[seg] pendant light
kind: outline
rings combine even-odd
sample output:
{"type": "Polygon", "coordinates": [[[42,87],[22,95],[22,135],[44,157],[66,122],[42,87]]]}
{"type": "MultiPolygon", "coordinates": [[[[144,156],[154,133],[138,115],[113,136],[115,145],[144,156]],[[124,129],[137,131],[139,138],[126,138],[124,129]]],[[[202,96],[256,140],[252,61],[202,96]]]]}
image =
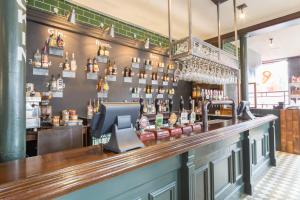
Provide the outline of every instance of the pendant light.
{"type": "Polygon", "coordinates": [[[72,11],[69,15],[68,17],[68,21],[73,24],[77,23],[76,22],[76,13],[75,9],[72,9],[72,11]]]}
{"type": "Polygon", "coordinates": [[[147,49],[149,49],[150,45],[150,39],[148,37],[145,42],[144,48],[147,49]]]}
{"type": "Polygon", "coordinates": [[[115,37],[114,26],[112,23],[109,34],[113,39],[115,37]]]}

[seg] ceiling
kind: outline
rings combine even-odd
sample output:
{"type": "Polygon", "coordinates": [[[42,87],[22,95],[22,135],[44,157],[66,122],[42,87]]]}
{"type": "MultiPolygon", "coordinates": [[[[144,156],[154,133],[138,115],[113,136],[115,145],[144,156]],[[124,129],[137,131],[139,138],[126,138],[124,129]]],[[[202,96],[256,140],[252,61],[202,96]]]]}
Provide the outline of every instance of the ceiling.
{"type": "MultiPolygon", "coordinates": [[[[69,0],[69,1],[114,17],[139,26],[166,36],[168,35],[167,10],[167,0],[86,0],[69,0]]],[[[300,10],[300,0],[237,0],[237,5],[245,3],[249,6],[246,9],[246,19],[237,21],[239,28],[247,27],[259,23],[292,13],[296,12],[300,10]]],[[[210,1],[212,0],[192,0],[193,26],[193,35],[205,39],[211,38],[217,36],[217,14],[215,4],[210,1]]],[[[177,39],[187,36],[187,10],[186,1],[182,0],[173,0],[172,12],[173,22],[173,37],[177,39]]],[[[232,0],[230,0],[221,5],[221,34],[233,31],[233,15],[232,0]]]]}
{"type": "Polygon", "coordinates": [[[248,42],[248,48],[249,48],[257,52],[261,55],[263,61],[273,60],[278,59],[290,57],[299,56],[300,54],[300,36],[299,38],[300,30],[300,25],[295,25],[290,27],[278,30],[257,36],[249,37],[248,42]],[[270,46],[270,38],[273,38],[273,46],[270,46]]]}

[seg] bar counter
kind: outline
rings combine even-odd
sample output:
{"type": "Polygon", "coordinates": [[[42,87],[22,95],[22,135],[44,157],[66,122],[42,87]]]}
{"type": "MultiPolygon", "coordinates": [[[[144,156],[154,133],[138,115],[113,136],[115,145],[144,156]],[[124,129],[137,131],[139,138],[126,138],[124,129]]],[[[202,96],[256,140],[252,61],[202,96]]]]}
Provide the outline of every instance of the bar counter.
{"type": "Polygon", "coordinates": [[[50,199],[54,198],[63,199],[159,199],[172,199],[207,199],[209,196],[214,199],[221,199],[229,195],[239,195],[244,192],[250,195],[257,175],[262,172],[270,166],[276,166],[275,151],[274,120],[277,118],[273,115],[268,115],[249,121],[239,121],[234,124],[231,120],[210,124],[207,132],[202,131],[175,139],[147,143],[145,148],[133,150],[125,153],[117,154],[109,152],[102,152],[100,146],[95,146],[38,156],[0,164],[0,199],[50,199]],[[225,186],[220,183],[213,183],[215,176],[221,176],[219,172],[221,165],[216,168],[213,167],[224,158],[229,171],[225,186]],[[205,169],[201,175],[199,169],[205,169]],[[234,156],[238,151],[240,156],[234,156]],[[240,166],[240,175],[237,170],[240,166]],[[204,181],[202,186],[199,180],[204,181]],[[197,169],[197,165],[202,166],[197,169]],[[224,150],[225,147],[230,149],[224,150]]]}

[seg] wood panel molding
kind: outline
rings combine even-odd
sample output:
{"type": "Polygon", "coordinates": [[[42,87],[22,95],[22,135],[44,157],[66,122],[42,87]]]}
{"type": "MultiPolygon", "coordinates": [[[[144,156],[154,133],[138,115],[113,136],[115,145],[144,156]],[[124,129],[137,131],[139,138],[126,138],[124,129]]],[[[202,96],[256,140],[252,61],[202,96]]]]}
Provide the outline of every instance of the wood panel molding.
{"type": "Polygon", "coordinates": [[[273,114],[268,116],[257,118],[251,121],[240,121],[234,124],[231,120],[211,125],[208,132],[198,132],[190,136],[164,142],[160,142],[147,147],[120,154],[106,153],[100,152],[99,147],[90,147],[45,155],[6,163],[0,164],[0,199],[47,199],[54,198],[91,185],[142,167],[186,152],[206,145],[236,136],[236,135],[278,119],[273,114]]]}
{"type": "Polygon", "coordinates": [[[300,111],[296,109],[294,110],[290,109],[292,110],[285,109],[280,111],[281,139],[281,151],[287,152],[290,153],[300,154],[300,111]]]}

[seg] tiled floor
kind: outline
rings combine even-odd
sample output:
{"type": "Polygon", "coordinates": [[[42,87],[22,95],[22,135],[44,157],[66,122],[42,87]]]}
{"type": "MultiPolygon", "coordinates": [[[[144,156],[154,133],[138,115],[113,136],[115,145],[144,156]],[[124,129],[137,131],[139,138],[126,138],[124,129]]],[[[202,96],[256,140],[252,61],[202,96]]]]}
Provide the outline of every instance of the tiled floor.
{"type": "Polygon", "coordinates": [[[277,166],[270,169],[266,174],[257,184],[254,190],[254,196],[248,196],[241,198],[244,200],[300,200],[300,155],[297,155],[280,152],[277,152],[277,166]]]}

